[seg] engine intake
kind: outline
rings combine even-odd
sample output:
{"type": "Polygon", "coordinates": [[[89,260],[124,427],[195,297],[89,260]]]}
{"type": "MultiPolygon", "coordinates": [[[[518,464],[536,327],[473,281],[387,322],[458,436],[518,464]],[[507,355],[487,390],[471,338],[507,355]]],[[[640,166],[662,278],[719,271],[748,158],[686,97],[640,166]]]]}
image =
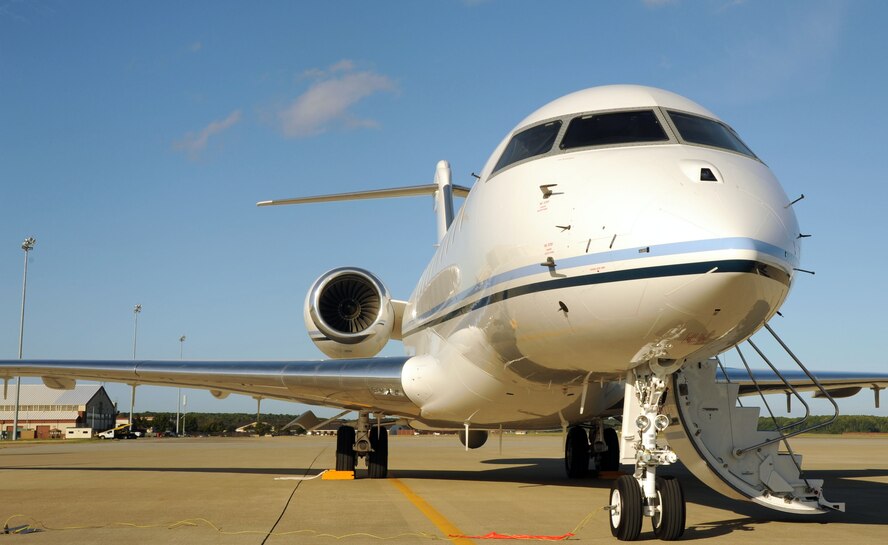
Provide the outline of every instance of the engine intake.
{"type": "Polygon", "coordinates": [[[370,357],[376,355],[392,336],[392,330],[395,320],[395,312],[388,291],[379,279],[369,272],[358,268],[337,268],[326,273],[316,280],[309,291],[305,304],[304,317],[312,341],[328,356],[334,358],[347,358],[370,357]]]}

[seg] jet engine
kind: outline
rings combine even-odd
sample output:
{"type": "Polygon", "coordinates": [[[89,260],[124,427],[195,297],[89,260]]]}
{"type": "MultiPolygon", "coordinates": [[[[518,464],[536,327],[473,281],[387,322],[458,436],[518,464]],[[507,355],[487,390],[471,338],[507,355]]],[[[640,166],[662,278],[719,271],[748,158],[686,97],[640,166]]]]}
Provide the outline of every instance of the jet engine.
{"type": "Polygon", "coordinates": [[[362,358],[375,356],[391,338],[396,319],[396,312],[388,291],[380,280],[368,271],[357,268],[338,268],[325,273],[315,281],[308,293],[304,307],[304,319],[311,339],[322,352],[332,358],[362,358]]]}
{"type": "Polygon", "coordinates": [[[479,448],[485,444],[488,438],[489,433],[485,430],[470,430],[467,435],[465,430],[459,430],[459,436],[460,442],[469,449],[474,449],[479,448]]]}

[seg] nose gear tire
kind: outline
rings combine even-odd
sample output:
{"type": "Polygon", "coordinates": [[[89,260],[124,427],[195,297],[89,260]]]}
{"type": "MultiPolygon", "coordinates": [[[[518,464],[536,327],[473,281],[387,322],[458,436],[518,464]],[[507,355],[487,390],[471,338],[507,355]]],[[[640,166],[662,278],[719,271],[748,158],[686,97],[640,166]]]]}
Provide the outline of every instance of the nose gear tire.
{"type": "Polygon", "coordinates": [[[609,520],[612,535],[622,541],[634,541],[639,537],[641,528],[643,512],[641,489],[633,476],[623,475],[618,478],[612,486],[610,494],[610,504],[611,508],[609,520]]]}

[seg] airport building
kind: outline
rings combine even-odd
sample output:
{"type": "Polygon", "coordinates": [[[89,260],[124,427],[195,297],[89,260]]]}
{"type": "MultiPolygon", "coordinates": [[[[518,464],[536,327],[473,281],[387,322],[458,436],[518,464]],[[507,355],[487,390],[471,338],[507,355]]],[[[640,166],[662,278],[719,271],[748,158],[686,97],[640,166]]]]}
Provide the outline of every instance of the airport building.
{"type": "MultiPolygon", "coordinates": [[[[56,390],[48,388],[41,384],[21,384],[18,423],[21,437],[42,439],[64,438],[68,428],[89,429],[97,432],[114,427],[116,408],[104,388],[98,384],[81,384],[70,390],[56,390]]],[[[14,386],[10,383],[5,400],[0,398],[0,429],[5,437],[11,436],[13,426],[15,394],[14,386]]]]}

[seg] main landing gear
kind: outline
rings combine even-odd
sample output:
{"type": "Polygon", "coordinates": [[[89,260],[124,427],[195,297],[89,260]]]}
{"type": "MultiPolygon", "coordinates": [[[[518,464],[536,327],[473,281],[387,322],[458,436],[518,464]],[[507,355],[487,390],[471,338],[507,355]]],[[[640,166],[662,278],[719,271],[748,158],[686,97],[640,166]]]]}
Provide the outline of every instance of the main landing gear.
{"type": "Polygon", "coordinates": [[[388,470],[388,432],[382,425],[370,426],[369,412],[361,411],[355,426],[341,426],[337,432],[336,471],[354,471],[356,467],[358,458],[366,458],[369,478],[386,478],[388,470]]]}
{"type": "Polygon", "coordinates": [[[568,429],[565,444],[565,468],[568,477],[573,479],[596,475],[600,471],[619,471],[619,442],[616,431],[611,428],[606,428],[601,421],[595,421],[589,430],[581,426],[573,426],[568,429]]]}
{"type": "Polygon", "coordinates": [[[666,368],[655,361],[632,372],[633,383],[627,380],[626,395],[624,399],[624,414],[623,431],[624,437],[630,436],[633,428],[637,431],[633,446],[635,451],[635,471],[632,476],[626,475],[619,477],[613,485],[610,494],[609,519],[612,535],[623,541],[632,541],[637,539],[640,533],[643,517],[651,517],[655,536],[663,540],[677,540],[683,535],[685,527],[685,502],[682,487],[673,477],[657,477],[657,467],[677,462],[677,457],[668,446],[659,445],[657,441],[659,434],[671,424],[670,419],[662,410],[668,385],[668,373],[677,370],[666,368]]]}

